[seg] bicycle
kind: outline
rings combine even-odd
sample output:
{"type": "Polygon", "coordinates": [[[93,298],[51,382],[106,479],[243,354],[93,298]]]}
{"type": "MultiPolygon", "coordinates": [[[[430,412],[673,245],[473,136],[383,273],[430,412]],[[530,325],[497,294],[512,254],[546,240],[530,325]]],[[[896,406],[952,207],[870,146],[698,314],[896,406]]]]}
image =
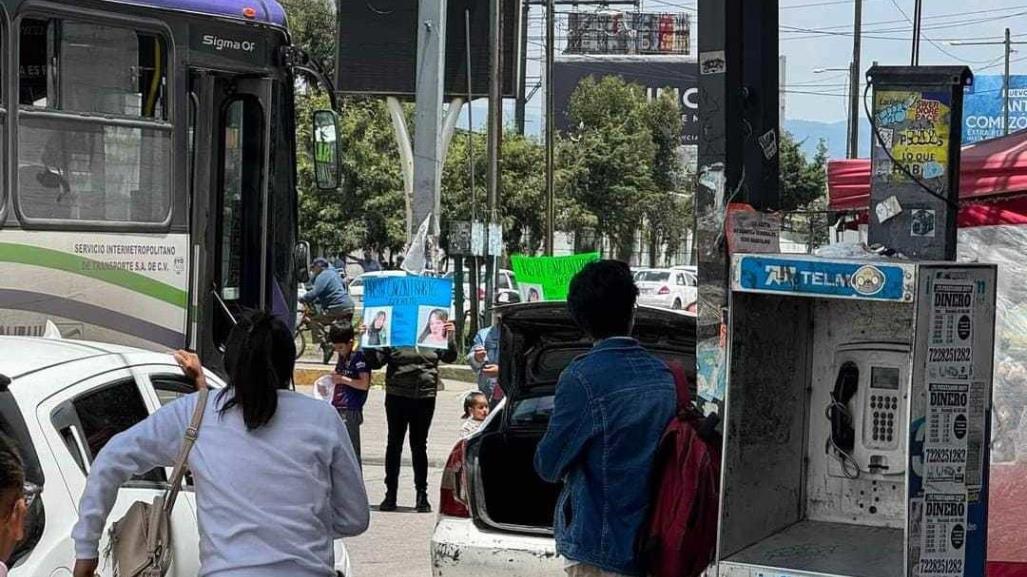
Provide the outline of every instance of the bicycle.
{"type": "Polygon", "coordinates": [[[312,343],[320,341],[323,355],[323,363],[326,364],[330,361],[333,351],[329,342],[327,329],[323,324],[312,321],[311,317],[313,312],[309,306],[304,306],[302,317],[295,328],[294,335],[296,346],[296,359],[301,358],[306,349],[308,341],[312,343]]]}

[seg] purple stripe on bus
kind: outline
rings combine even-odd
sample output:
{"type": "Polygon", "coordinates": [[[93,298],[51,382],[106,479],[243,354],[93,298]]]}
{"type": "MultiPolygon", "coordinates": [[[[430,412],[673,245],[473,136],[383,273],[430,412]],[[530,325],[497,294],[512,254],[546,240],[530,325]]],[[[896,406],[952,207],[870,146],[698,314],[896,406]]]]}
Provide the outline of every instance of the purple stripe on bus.
{"type": "Polygon", "coordinates": [[[260,22],[284,27],[286,23],[286,13],[280,4],[275,0],[118,0],[124,3],[134,5],[207,14],[260,22]],[[254,18],[247,18],[244,14],[245,8],[252,8],[256,13],[254,18]]]}

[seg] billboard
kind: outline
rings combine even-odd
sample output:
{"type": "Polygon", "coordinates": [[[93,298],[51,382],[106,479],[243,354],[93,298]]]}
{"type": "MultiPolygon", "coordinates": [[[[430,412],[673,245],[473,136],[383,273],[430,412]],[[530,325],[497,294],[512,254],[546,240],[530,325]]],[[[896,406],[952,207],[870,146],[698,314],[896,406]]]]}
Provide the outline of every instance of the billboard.
{"type": "Polygon", "coordinates": [[[690,51],[690,18],[689,14],[600,12],[596,13],[572,13],[568,15],[568,24],[566,54],[638,55],[657,54],[689,55],[690,51]]]}
{"type": "Polygon", "coordinates": [[[571,95],[581,80],[592,75],[597,79],[607,76],[618,76],[627,82],[638,84],[645,88],[649,98],[655,98],[664,90],[671,89],[679,101],[683,117],[682,145],[697,145],[699,134],[698,101],[698,64],[693,58],[669,56],[564,56],[557,57],[554,63],[554,101],[557,129],[568,133],[572,128],[568,113],[571,95]]]}
{"type": "MultiPolygon", "coordinates": [[[[973,85],[965,88],[963,110],[962,145],[970,144],[1004,135],[1004,92],[1002,75],[975,76],[973,85]]],[[[1027,76],[1010,76],[1010,100],[1009,104],[1010,132],[1027,129],[1027,76]]]]}
{"type": "MultiPolygon", "coordinates": [[[[338,50],[336,84],[338,92],[352,94],[390,95],[411,98],[415,93],[417,32],[418,28],[418,0],[375,0],[371,2],[338,2],[338,50]]],[[[469,0],[447,0],[444,92],[447,97],[467,97],[467,50],[465,29],[465,11],[470,10],[471,46],[471,76],[475,96],[486,96],[488,91],[489,47],[489,3],[469,0]]],[[[505,97],[516,97],[519,46],[522,40],[520,1],[506,0],[501,2],[503,13],[502,91],[505,97]]]]}

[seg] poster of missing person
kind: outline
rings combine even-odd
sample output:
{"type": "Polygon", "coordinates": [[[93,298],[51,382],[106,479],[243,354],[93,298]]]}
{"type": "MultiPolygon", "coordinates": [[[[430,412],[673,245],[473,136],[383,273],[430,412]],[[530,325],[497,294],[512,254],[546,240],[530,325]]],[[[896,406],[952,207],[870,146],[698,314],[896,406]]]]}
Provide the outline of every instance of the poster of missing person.
{"type": "Polygon", "coordinates": [[[571,280],[586,264],[599,260],[599,253],[593,252],[567,256],[551,257],[529,257],[521,255],[515,255],[511,258],[513,270],[518,281],[523,302],[554,301],[565,301],[571,280]]]}
{"type": "Polygon", "coordinates": [[[446,348],[448,340],[446,325],[450,320],[453,286],[452,280],[415,276],[370,278],[365,282],[363,320],[366,330],[361,339],[362,348],[409,347],[446,348]]]}

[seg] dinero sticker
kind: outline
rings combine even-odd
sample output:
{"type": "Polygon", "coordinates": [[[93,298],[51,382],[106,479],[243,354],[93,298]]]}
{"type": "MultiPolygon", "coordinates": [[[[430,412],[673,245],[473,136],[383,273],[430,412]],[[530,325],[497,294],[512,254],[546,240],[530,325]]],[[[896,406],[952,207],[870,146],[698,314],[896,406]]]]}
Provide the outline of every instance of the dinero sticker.
{"type": "Polygon", "coordinates": [[[975,287],[973,282],[947,280],[938,282],[934,285],[931,300],[928,350],[928,374],[933,379],[949,379],[970,380],[973,375],[973,337],[975,297],[975,287]]]}
{"type": "Polygon", "coordinates": [[[922,512],[923,518],[921,526],[921,548],[915,574],[921,577],[964,577],[965,573],[967,519],[967,506],[965,494],[929,494],[925,496],[922,512]]]}

